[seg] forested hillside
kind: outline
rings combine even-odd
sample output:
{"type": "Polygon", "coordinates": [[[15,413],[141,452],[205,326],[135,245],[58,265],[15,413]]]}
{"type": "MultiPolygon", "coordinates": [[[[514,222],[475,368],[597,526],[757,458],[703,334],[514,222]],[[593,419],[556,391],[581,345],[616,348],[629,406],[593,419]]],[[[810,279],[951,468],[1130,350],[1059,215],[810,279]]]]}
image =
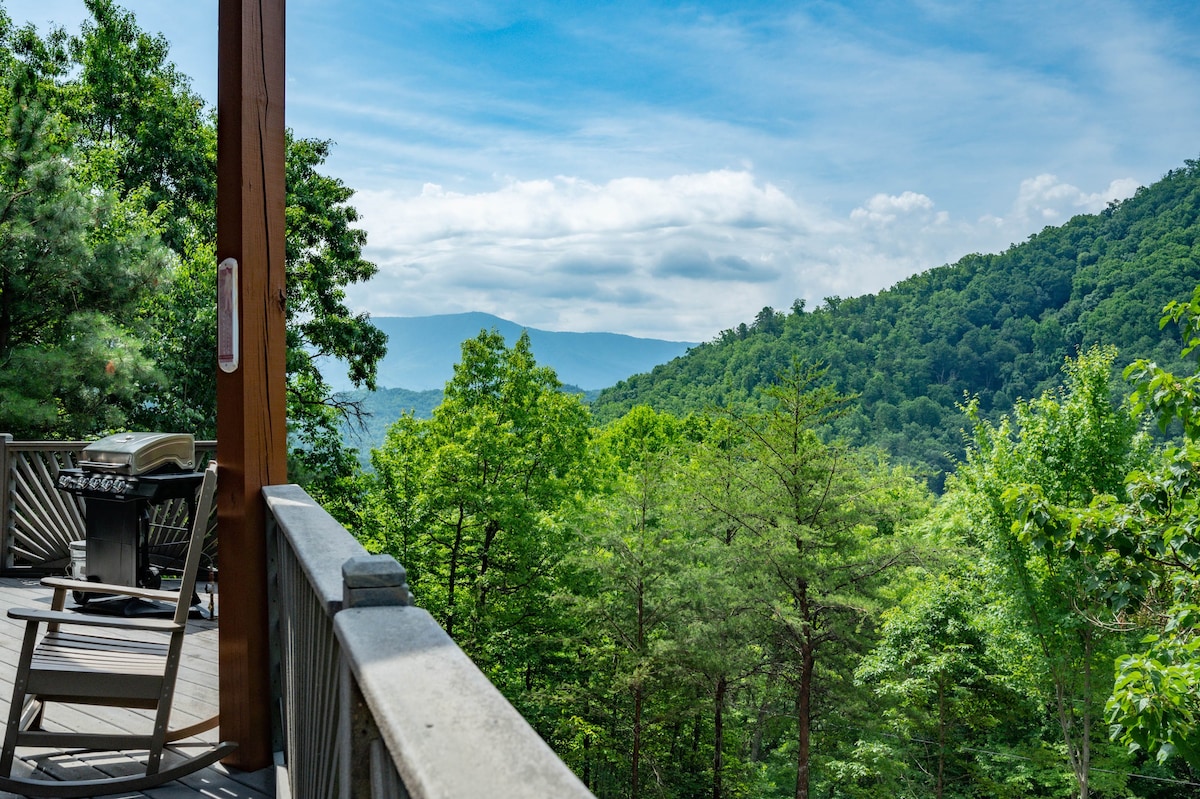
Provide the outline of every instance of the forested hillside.
{"type": "Polygon", "coordinates": [[[955,264],[928,270],[877,294],[851,298],[831,297],[811,311],[798,301],[787,313],[765,308],[751,324],[740,325],[678,359],[604,390],[592,408],[597,421],[611,421],[640,403],[675,414],[749,400],[757,387],[770,383],[796,357],[827,365],[838,390],[860,394],[859,404],[833,426],[850,444],[875,444],[905,461],[930,467],[935,487],[963,448],[961,414],[956,407],[966,396],[977,397],[984,416],[1010,409],[1018,398],[1032,398],[1058,378],[1064,358],[1100,341],[1118,347],[1118,364],[1146,356],[1166,365],[1178,361],[1177,330],[1157,328],[1161,310],[1167,301],[1187,295],[1200,278],[1197,238],[1200,215],[1200,163],[1191,161],[1131,198],[1096,215],[1077,216],[1061,227],[1051,227],[998,255],[968,255],[955,264]]]}
{"type": "MultiPolygon", "coordinates": [[[[990,422],[969,402],[960,420],[971,430],[966,453],[937,501],[913,475],[870,450],[827,441],[822,428],[856,408],[829,384],[828,373],[795,361],[750,404],[681,417],[640,406],[599,430],[578,396],[564,393],[553,371],[534,362],[527,335],[509,347],[494,330],[464,342],[461,360],[430,418],[400,417],[371,456],[375,471],[322,501],[374,551],[389,553],[406,566],[415,596],[599,797],[934,799],[1120,799],[1200,796],[1200,749],[1195,738],[1200,552],[1194,531],[1200,527],[1200,382],[1141,361],[1128,369],[1139,390],[1132,403],[1168,426],[1182,422],[1183,448],[1152,447],[1114,380],[1115,348],[1099,346],[1063,363],[1059,385],[990,422]]],[[[1200,329],[1199,292],[1172,311],[1190,332],[1200,329]]]]}

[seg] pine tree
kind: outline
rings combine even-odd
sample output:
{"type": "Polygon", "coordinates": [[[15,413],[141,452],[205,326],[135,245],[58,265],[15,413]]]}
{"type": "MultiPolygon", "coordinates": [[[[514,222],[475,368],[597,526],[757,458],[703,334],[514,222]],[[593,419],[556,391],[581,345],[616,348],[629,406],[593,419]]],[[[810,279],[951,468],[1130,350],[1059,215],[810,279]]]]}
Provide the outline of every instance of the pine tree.
{"type": "Polygon", "coordinates": [[[10,50],[2,92],[5,130],[0,142],[0,427],[21,437],[84,436],[123,425],[127,409],[137,402],[139,387],[150,375],[150,365],[141,352],[135,310],[140,297],[166,269],[170,254],[160,245],[147,214],[112,194],[79,185],[70,171],[72,151],[63,145],[58,120],[45,110],[33,71],[10,50]]]}

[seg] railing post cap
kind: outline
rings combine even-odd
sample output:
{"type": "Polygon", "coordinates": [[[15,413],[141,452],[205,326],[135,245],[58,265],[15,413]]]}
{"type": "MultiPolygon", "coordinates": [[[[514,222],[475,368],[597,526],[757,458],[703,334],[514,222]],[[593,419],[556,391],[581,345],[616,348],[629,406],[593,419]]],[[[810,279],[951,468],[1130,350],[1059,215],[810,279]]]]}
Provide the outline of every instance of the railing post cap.
{"type": "Polygon", "coordinates": [[[342,574],[345,585],[352,588],[385,587],[397,586],[406,583],[406,570],[391,555],[379,554],[353,557],[347,560],[342,567],[342,574]]]}
{"type": "Polygon", "coordinates": [[[405,568],[389,555],[369,555],[350,558],[342,565],[343,585],[343,608],[378,606],[413,605],[413,596],[408,587],[405,568]]]}

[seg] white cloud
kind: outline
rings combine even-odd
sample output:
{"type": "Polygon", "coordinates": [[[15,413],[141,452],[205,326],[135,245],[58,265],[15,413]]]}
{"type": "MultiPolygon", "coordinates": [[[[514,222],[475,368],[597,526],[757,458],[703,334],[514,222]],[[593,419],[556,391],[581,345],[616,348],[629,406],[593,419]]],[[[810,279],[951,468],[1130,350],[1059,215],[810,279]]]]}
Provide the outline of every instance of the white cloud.
{"type": "Polygon", "coordinates": [[[719,170],[661,178],[626,177],[599,184],[573,177],[507,182],[490,192],[465,193],[430,184],[415,193],[361,192],[355,199],[370,235],[368,254],[382,269],[370,285],[349,292],[358,305],[378,315],[416,315],[481,310],[542,329],[619,331],[635,335],[701,341],[754,316],[765,304],[784,309],[798,296],[814,303],[829,295],[851,296],[878,291],[916,272],[957,261],[964,253],[998,251],[1044,227],[1046,216],[1096,211],[1133,191],[1133,181],[1117,180],[1101,191],[1088,192],[1044,174],[1019,183],[1009,212],[972,221],[955,218],[926,194],[913,190],[874,194],[844,216],[760,180],[750,170],[719,170]]]}
{"type": "Polygon", "coordinates": [[[1110,201],[1123,199],[1131,195],[1137,189],[1137,182],[1130,178],[1124,178],[1112,181],[1104,191],[1088,193],[1070,184],[1059,181],[1055,175],[1043,174],[1034,178],[1023,181],[1013,210],[1017,219],[1046,219],[1063,220],[1079,213],[1094,213],[1102,210],[1110,201]]]}
{"type": "Polygon", "coordinates": [[[550,243],[597,236],[660,235],[675,230],[721,227],[747,228],[803,225],[803,212],[781,191],[772,185],[757,185],[751,173],[722,170],[700,174],[680,175],[661,180],[638,177],[618,178],[600,186],[578,178],[560,176],[550,180],[511,181],[493,192],[460,193],[427,183],[417,196],[407,198],[388,191],[363,191],[354,200],[373,229],[371,243],[386,247],[435,245],[439,242],[469,238],[502,238],[509,241],[534,240],[550,243]]]}
{"type": "Polygon", "coordinates": [[[983,229],[992,228],[996,234],[988,238],[998,247],[1021,238],[1046,226],[1063,224],[1074,215],[1096,213],[1102,210],[1111,202],[1125,199],[1133,195],[1139,184],[1132,178],[1113,179],[1105,189],[1097,192],[1088,192],[1063,181],[1051,174],[1041,174],[1021,182],[1017,195],[1009,212],[1003,216],[985,215],[979,220],[983,229]]]}
{"type": "MultiPolygon", "coordinates": [[[[933,201],[926,195],[911,191],[906,191],[897,196],[882,194],[877,194],[868,200],[866,204],[855,209],[850,214],[852,221],[881,226],[889,225],[895,222],[899,216],[928,218],[934,207],[933,201]]],[[[935,221],[943,221],[947,217],[943,214],[935,218],[935,221]]]]}
{"type": "Polygon", "coordinates": [[[481,309],[530,325],[553,329],[617,330],[644,335],[703,340],[773,300],[773,296],[804,242],[832,223],[824,213],[805,207],[773,185],[761,183],[748,171],[718,170],[663,178],[623,177],[600,185],[573,177],[508,182],[491,192],[464,193],[429,184],[413,195],[365,190],[354,197],[370,235],[368,254],[382,269],[370,285],[350,294],[373,313],[404,315],[481,309]]]}

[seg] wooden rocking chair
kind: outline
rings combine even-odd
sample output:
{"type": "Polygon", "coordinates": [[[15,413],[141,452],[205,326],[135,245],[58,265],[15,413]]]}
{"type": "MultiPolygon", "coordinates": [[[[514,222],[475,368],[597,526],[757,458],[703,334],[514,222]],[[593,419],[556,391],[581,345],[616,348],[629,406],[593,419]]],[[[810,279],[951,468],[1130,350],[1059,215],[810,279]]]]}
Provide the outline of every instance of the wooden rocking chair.
{"type": "Polygon", "coordinates": [[[216,462],[210,462],[205,472],[191,527],[180,592],[48,578],[41,583],[55,589],[51,609],[9,609],[9,617],[27,622],[0,761],[0,789],[28,796],[85,797],[128,791],[137,791],[171,781],[216,762],[234,750],[236,743],[222,742],[195,756],[162,768],[164,745],[217,727],[218,717],[172,732],[168,727],[188,616],[216,484],[216,462]],[[99,751],[149,750],[145,773],[100,779],[76,780],[32,779],[12,774],[16,746],[26,746],[99,751]],[[153,730],[145,735],[61,732],[40,729],[47,702],[96,705],[155,710],[153,730]],[[129,618],[84,615],[63,610],[69,590],[175,603],[173,618],[129,618]],[[46,633],[39,638],[39,625],[46,624],[46,633]]]}

